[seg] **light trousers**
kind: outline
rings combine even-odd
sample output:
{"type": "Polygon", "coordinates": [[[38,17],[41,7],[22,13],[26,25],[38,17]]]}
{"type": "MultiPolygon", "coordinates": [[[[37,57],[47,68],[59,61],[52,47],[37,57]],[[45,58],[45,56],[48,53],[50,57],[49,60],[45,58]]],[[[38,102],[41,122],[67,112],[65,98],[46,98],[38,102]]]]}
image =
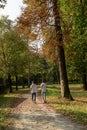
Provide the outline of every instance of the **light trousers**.
{"type": "Polygon", "coordinates": [[[42,92],[42,99],[45,104],[46,101],[46,92],[42,92]]]}

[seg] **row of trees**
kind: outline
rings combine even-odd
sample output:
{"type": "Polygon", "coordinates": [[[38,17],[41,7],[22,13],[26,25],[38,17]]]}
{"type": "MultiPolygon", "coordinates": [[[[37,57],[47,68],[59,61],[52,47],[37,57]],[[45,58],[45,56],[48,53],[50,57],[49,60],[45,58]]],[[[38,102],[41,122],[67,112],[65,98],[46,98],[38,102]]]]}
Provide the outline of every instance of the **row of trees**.
{"type": "Polygon", "coordinates": [[[26,44],[24,44],[27,42],[23,40],[25,39],[17,35],[16,31],[15,30],[15,25],[14,27],[11,20],[10,20],[6,17],[2,17],[0,20],[0,78],[1,76],[4,80],[3,83],[4,81],[4,86],[6,86],[5,83],[7,82],[5,82],[8,77],[8,85],[10,88],[10,92],[12,92],[11,81],[11,76],[15,76],[17,80],[17,75],[22,73],[23,75],[23,70],[25,70],[22,68],[26,66],[22,66],[22,64],[26,64],[26,60],[22,60],[26,57],[26,44]],[[21,69],[22,71],[20,71],[21,69]]]}
{"type": "MultiPolygon", "coordinates": [[[[29,86],[30,85],[30,81],[34,79],[37,83],[41,82],[41,81],[43,78],[43,76],[46,80],[49,76],[47,76],[46,73],[49,66],[49,70],[51,70],[51,71],[48,71],[48,75],[50,75],[52,72],[51,67],[52,65],[48,63],[47,63],[45,59],[39,56],[39,52],[37,50],[37,46],[30,46],[29,43],[29,39],[27,39],[22,33],[21,35],[17,33],[17,30],[15,24],[10,20],[6,17],[2,16],[0,20],[0,93],[5,90],[9,89],[10,92],[12,92],[12,84],[16,86],[16,90],[18,90],[18,85],[25,85],[29,86]]],[[[54,80],[52,76],[51,76],[50,77],[49,81],[53,81],[51,80],[58,81],[56,80],[58,79],[54,80]]]]}

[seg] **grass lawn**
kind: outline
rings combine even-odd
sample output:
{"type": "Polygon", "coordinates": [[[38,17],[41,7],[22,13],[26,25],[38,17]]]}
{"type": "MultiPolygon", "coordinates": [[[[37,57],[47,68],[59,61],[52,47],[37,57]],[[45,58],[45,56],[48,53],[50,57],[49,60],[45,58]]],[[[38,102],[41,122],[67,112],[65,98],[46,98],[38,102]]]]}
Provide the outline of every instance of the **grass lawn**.
{"type": "Polygon", "coordinates": [[[64,100],[66,99],[61,99],[60,86],[58,85],[49,85],[47,89],[47,101],[49,104],[50,105],[54,108],[59,112],[63,113],[65,115],[69,116],[69,117],[73,119],[71,120],[79,121],[81,124],[81,122],[86,125],[87,125],[87,91],[83,91],[82,88],[82,86],[78,84],[79,85],[75,84],[73,84],[69,86],[70,88],[71,95],[73,96],[74,100],[75,101],[64,100]]]}
{"type": "Polygon", "coordinates": [[[4,121],[9,112],[9,109],[11,105],[13,100],[19,96],[19,94],[20,94],[29,90],[29,88],[21,89],[21,86],[20,88],[17,93],[17,91],[15,91],[12,93],[11,93],[0,95],[0,130],[1,130],[2,126],[4,125],[4,121]]]}

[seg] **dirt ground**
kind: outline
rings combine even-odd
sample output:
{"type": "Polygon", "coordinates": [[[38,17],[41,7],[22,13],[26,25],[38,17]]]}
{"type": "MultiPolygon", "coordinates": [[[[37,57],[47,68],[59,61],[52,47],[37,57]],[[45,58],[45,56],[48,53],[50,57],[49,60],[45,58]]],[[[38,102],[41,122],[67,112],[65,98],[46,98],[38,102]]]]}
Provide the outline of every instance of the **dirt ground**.
{"type": "Polygon", "coordinates": [[[24,94],[23,94],[13,102],[13,104],[10,110],[10,113],[7,120],[6,119],[6,124],[9,124],[2,129],[5,130],[87,130],[87,128],[85,128],[85,126],[76,123],[71,121],[68,117],[63,116],[62,114],[58,113],[54,110],[47,104],[43,104],[40,97],[37,97],[36,104],[32,102],[31,97],[32,96],[28,93],[24,94]]]}

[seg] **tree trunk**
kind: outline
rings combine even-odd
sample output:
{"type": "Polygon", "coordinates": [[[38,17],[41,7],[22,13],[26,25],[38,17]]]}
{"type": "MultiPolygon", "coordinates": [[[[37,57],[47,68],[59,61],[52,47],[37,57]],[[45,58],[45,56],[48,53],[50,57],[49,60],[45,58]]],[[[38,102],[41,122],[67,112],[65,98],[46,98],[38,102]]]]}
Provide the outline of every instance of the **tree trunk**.
{"type": "Polygon", "coordinates": [[[72,100],[73,100],[72,96],[71,96],[68,84],[68,80],[66,68],[65,59],[64,49],[63,44],[63,40],[61,27],[60,22],[59,7],[57,5],[57,0],[53,0],[53,10],[55,22],[55,28],[57,37],[58,45],[57,44],[58,50],[58,60],[59,70],[60,76],[61,90],[61,94],[62,98],[66,98],[72,100]]]}
{"type": "Polygon", "coordinates": [[[2,78],[0,78],[0,94],[7,92],[6,91],[6,81],[5,83],[6,80],[2,78]]]}
{"type": "MultiPolygon", "coordinates": [[[[27,55],[28,61],[28,87],[30,87],[30,50],[28,50],[28,57],[27,55]]],[[[29,42],[28,40],[27,47],[28,47],[29,42]]]]}
{"type": "Polygon", "coordinates": [[[11,76],[12,75],[8,74],[8,82],[9,92],[12,93],[12,85],[11,76]]]}
{"type": "Polygon", "coordinates": [[[83,85],[83,89],[86,90],[87,90],[87,86],[86,75],[86,69],[84,68],[82,77],[83,85]]]}
{"type": "Polygon", "coordinates": [[[15,76],[16,80],[16,91],[18,91],[18,76],[17,75],[15,76]]]}

